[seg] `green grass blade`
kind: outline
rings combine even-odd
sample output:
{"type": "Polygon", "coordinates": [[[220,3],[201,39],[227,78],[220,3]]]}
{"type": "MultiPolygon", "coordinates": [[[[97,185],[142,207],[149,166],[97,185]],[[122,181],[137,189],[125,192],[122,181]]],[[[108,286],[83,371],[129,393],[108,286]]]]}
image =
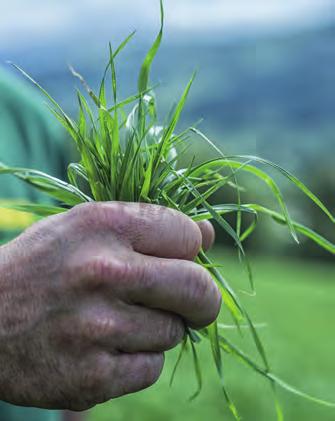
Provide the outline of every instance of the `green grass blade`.
{"type": "Polygon", "coordinates": [[[116,49],[113,55],[114,60],[117,56],[126,46],[132,39],[136,33],[136,30],[135,30],[127,36],[116,49]]]}
{"type": "Polygon", "coordinates": [[[17,70],[35,86],[40,90],[43,94],[54,106],[60,112],[64,119],[70,123],[71,124],[73,124],[71,120],[60,106],[42,86],[27,73],[20,67],[14,63],[13,63],[9,61],[7,63],[11,65],[17,70]]]}
{"type": "MultiPolygon", "coordinates": [[[[277,376],[265,370],[256,363],[251,357],[241,350],[225,337],[220,334],[219,339],[220,346],[224,351],[233,355],[256,372],[260,374],[266,378],[272,383],[274,383],[283,389],[298,396],[302,398],[320,405],[335,408],[335,403],[323,400],[301,391],[293,386],[287,383],[277,376]]],[[[202,329],[201,333],[205,338],[209,337],[206,331],[202,329]]]]}
{"type": "Polygon", "coordinates": [[[62,202],[71,206],[73,206],[84,202],[91,201],[91,199],[77,188],[56,178],[42,172],[23,168],[8,167],[1,163],[0,164],[0,174],[11,174],[42,191],[62,202]]]}
{"type": "MultiPolygon", "coordinates": [[[[223,152],[205,135],[199,130],[193,127],[192,126],[191,130],[198,135],[210,145],[219,155],[225,159],[225,156],[223,152]]],[[[240,237],[240,234],[242,222],[242,214],[239,210],[237,213],[236,228],[236,232],[238,237],[240,237]]],[[[238,206],[239,205],[241,204],[241,190],[238,188],[236,188],[238,206]]],[[[237,177],[235,173],[231,167],[231,171],[233,175],[234,179],[234,185],[238,187],[237,177]]]]}
{"type": "MultiPolygon", "coordinates": [[[[302,234],[307,237],[326,250],[335,255],[335,245],[325,238],[316,232],[302,224],[292,221],[292,223],[296,231],[302,234]]],[[[271,217],[278,223],[283,224],[287,224],[286,218],[284,216],[277,212],[260,205],[256,204],[245,204],[244,206],[248,207],[253,210],[257,211],[257,212],[265,214],[271,217]]]]}
{"type": "Polygon", "coordinates": [[[87,115],[88,115],[91,125],[94,131],[96,131],[95,121],[94,118],[93,113],[90,107],[87,102],[85,97],[83,96],[79,90],[76,90],[79,104],[81,108],[85,110],[87,115]]]}
{"type": "Polygon", "coordinates": [[[164,13],[163,2],[164,1],[160,0],[160,4],[161,24],[159,33],[156,38],[154,42],[146,56],[142,64],[139,75],[138,80],[138,91],[141,92],[147,90],[148,86],[150,71],[152,63],[155,57],[160,46],[163,34],[164,22],[164,13]]]}
{"type": "Polygon", "coordinates": [[[263,362],[265,366],[266,371],[270,371],[270,367],[268,361],[265,350],[262,343],[260,339],[257,331],[250,317],[246,311],[244,311],[244,314],[248,324],[255,344],[258,352],[261,357],[263,362]]]}
{"type": "Polygon", "coordinates": [[[54,215],[68,211],[66,210],[68,209],[57,206],[38,204],[34,203],[30,203],[9,201],[0,201],[0,208],[3,208],[15,210],[22,212],[30,213],[40,217],[45,217],[54,215]]]}
{"type": "Polygon", "coordinates": [[[72,66],[69,66],[69,69],[73,76],[77,78],[81,83],[87,92],[94,102],[97,107],[101,107],[102,105],[98,97],[90,87],[82,75],[75,70],[72,66]]]}
{"type": "MultiPolygon", "coordinates": [[[[270,176],[263,171],[256,167],[248,164],[243,167],[242,171],[250,173],[254,175],[267,184],[273,193],[278,202],[281,209],[284,215],[291,234],[295,241],[299,242],[290,217],[286,204],[282,195],[281,191],[278,186],[270,176]]],[[[229,160],[232,157],[227,157],[224,159],[215,159],[202,164],[194,168],[194,171],[190,174],[196,176],[202,173],[203,171],[212,167],[222,166],[223,167],[227,166],[230,168],[237,168],[241,166],[241,162],[229,160]]],[[[252,157],[248,157],[249,160],[252,157]]]]}
{"type": "Polygon", "coordinates": [[[159,165],[166,150],[171,143],[171,138],[180,118],[182,111],[184,107],[190,90],[192,85],[195,78],[195,72],[191,78],[186,87],[181,97],[171,118],[170,122],[164,131],[162,138],[156,153],[155,162],[154,168],[156,169],[158,165],[159,165]]]}
{"type": "Polygon", "coordinates": [[[236,294],[227,281],[221,274],[209,258],[205,252],[201,250],[198,256],[199,262],[203,264],[207,265],[207,269],[210,273],[214,280],[217,284],[221,293],[223,301],[230,313],[237,327],[239,326],[239,322],[243,317],[244,311],[242,306],[236,294]]]}
{"type": "Polygon", "coordinates": [[[212,353],[216,368],[221,384],[222,390],[228,406],[232,414],[237,421],[241,420],[236,407],[233,403],[226,389],[224,380],[222,362],[221,350],[219,342],[219,338],[217,322],[215,322],[208,326],[206,329],[208,333],[208,338],[210,342],[212,353]]]}
{"type": "Polygon", "coordinates": [[[112,49],[111,43],[109,43],[110,65],[111,67],[112,87],[112,91],[114,102],[114,106],[116,105],[117,101],[117,86],[116,71],[115,66],[114,57],[112,49]]]}
{"type": "Polygon", "coordinates": [[[193,342],[194,341],[190,341],[192,354],[194,367],[197,384],[197,387],[195,392],[190,396],[189,400],[191,401],[195,399],[200,394],[202,387],[202,375],[200,363],[195,346],[193,342]]]}
{"type": "MultiPolygon", "coordinates": [[[[225,214],[233,212],[237,212],[239,210],[253,215],[257,215],[257,211],[253,209],[248,206],[243,205],[229,204],[224,204],[222,205],[214,205],[213,207],[216,211],[217,213],[221,214],[225,214]]],[[[197,213],[193,215],[190,215],[191,219],[192,219],[196,222],[213,219],[213,217],[211,213],[207,211],[208,210],[204,208],[204,209],[197,210],[197,213]]]]}
{"type": "Polygon", "coordinates": [[[321,209],[328,217],[335,224],[335,218],[321,200],[303,183],[299,179],[289,172],[280,166],[270,161],[255,156],[241,155],[231,156],[232,159],[238,158],[251,159],[257,162],[267,165],[276,169],[283,175],[288,179],[321,209]]]}
{"type": "Polygon", "coordinates": [[[300,390],[284,381],[282,379],[275,375],[271,373],[267,373],[266,377],[274,382],[274,383],[290,393],[300,397],[304,399],[320,405],[332,408],[335,408],[335,402],[331,402],[321,399],[315,397],[311,395],[300,390]]]}
{"type": "Polygon", "coordinates": [[[184,354],[187,348],[187,344],[188,338],[186,334],[181,344],[179,353],[175,364],[172,371],[169,384],[170,386],[171,387],[173,383],[177,370],[181,362],[182,357],[184,354]]]}

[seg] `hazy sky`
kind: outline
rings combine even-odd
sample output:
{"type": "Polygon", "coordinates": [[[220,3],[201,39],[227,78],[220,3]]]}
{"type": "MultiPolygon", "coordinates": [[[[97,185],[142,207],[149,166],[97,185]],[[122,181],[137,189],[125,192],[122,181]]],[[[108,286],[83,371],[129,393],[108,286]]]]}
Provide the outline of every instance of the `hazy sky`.
{"type": "MultiPolygon", "coordinates": [[[[123,27],[128,31],[136,27],[142,32],[149,28],[155,31],[157,26],[159,9],[157,0],[28,0],[12,0],[2,5],[0,17],[0,47],[17,46],[28,41],[32,43],[43,40],[62,38],[84,32],[88,35],[95,36],[108,30],[113,32],[123,27]]],[[[284,28],[292,29],[317,24],[321,21],[335,18],[335,0],[165,0],[166,18],[166,31],[172,35],[184,32],[197,34],[201,31],[208,32],[212,31],[243,32],[259,30],[280,30],[284,28]]]]}

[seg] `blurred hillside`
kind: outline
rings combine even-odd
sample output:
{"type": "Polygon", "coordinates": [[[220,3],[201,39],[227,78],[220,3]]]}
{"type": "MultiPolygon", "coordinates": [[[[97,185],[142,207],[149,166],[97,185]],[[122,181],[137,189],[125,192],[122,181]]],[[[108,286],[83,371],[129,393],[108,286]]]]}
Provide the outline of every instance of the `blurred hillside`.
{"type": "MultiPolygon", "coordinates": [[[[165,40],[154,64],[152,82],[161,84],[156,91],[163,115],[175,101],[195,69],[197,76],[183,118],[184,124],[190,124],[204,118],[201,128],[219,142],[230,152],[257,152],[302,173],[306,171],[306,161],[321,156],[325,158],[335,151],[334,127],[335,123],[335,72],[335,25],[326,28],[273,37],[252,37],[248,39],[227,39],[203,42],[189,40],[188,44],[175,44],[165,40]]],[[[57,44],[45,50],[39,49],[27,52],[15,51],[14,56],[7,52],[0,52],[2,56],[17,62],[32,74],[73,114],[75,107],[73,89],[75,82],[69,73],[64,51],[57,51],[57,44]]],[[[118,74],[122,96],[132,93],[136,90],[137,71],[149,43],[136,38],[119,59],[118,74]]],[[[74,53],[74,64],[93,86],[97,85],[107,56],[107,46],[103,45],[98,51],[89,49],[74,53]]]]}
{"type": "MultiPolygon", "coordinates": [[[[292,171],[316,192],[320,192],[323,200],[335,212],[335,169],[334,165],[335,145],[335,24],[330,24],[322,27],[274,34],[260,34],[247,37],[188,38],[183,37],[181,42],[165,39],[153,68],[152,83],[158,82],[157,95],[162,117],[177,99],[193,71],[197,68],[197,76],[183,116],[183,125],[192,124],[203,118],[200,128],[228,153],[256,154],[274,161],[292,171]]],[[[2,51],[1,56],[17,62],[36,78],[49,90],[70,113],[75,114],[74,91],[75,82],[67,69],[67,56],[73,57],[71,62],[87,79],[93,87],[97,86],[107,55],[107,46],[103,45],[97,48],[93,41],[84,48],[64,50],[64,45],[55,43],[47,47],[39,47],[30,51],[17,49],[14,53],[2,51]]],[[[120,56],[117,68],[122,97],[135,92],[138,69],[150,42],[147,38],[137,37],[120,56]]],[[[332,238],[333,227],[298,194],[283,183],[290,200],[292,213],[315,228],[332,238]]]]}

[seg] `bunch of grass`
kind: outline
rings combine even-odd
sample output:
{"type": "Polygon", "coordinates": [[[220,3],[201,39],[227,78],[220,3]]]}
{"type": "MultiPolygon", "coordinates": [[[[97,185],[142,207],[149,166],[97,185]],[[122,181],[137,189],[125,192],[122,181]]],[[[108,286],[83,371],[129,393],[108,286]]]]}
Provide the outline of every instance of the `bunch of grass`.
{"type": "MultiPolygon", "coordinates": [[[[10,167],[0,163],[0,174],[11,174],[56,199],[58,205],[4,203],[0,206],[32,213],[41,217],[64,212],[69,208],[84,202],[99,201],[121,201],[153,203],[177,209],[196,221],[213,220],[232,238],[247,272],[253,291],[253,278],[243,243],[253,232],[257,226],[258,216],[263,213],[277,223],[286,225],[291,236],[298,243],[298,233],[307,237],[335,255],[335,245],[309,228],[292,220],[279,187],[262,167],[275,169],[306,195],[335,224],[335,219],[322,202],[297,178],[276,164],[255,156],[225,155],[197,128],[191,127],[178,134],[176,128],[194,79],[193,75],[177,104],[173,109],[166,124],[159,126],[156,109],[156,99],[152,88],[149,84],[149,76],[152,63],[161,43],[164,19],[163,6],[161,1],[161,27],[158,35],[146,56],[139,72],[137,94],[119,101],[115,60],[134,35],[130,34],[115,50],[109,44],[109,58],[97,94],[92,90],[81,75],[71,67],[72,74],[80,80],[90,100],[77,90],[79,113],[78,121],[74,121],[45,90],[22,69],[13,65],[47,97],[50,110],[75,141],[81,160],[68,166],[68,181],[63,181],[36,170],[10,167]],[[239,173],[247,173],[267,185],[278,206],[278,210],[270,209],[260,204],[242,203],[242,189],[237,180],[239,173]],[[178,168],[178,158],[186,151],[191,140],[196,135],[217,152],[217,158],[195,165],[193,158],[185,168],[178,168]],[[236,203],[211,204],[211,196],[224,188],[233,188],[236,192],[236,203]],[[226,215],[235,212],[237,223],[234,227],[227,222],[226,215]],[[252,220],[247,229],[242,230],[242,221],[247,213],[252,220]],[[111,91],[111,101],[106,100],[108,87],[111,91]],[[132,106],[129,114],[124,110],[132,106]]],[[[256,328],[233,288],[221,274],[221,265],[214,263],[202,249],[195,261],[207,269],[219,287],[223,298],[223,306],[228,310],[237,329],[246,328],[250,331],[261,362],[257,362],[224,336],[225,328],[215,322],[199,332],[189,328],[180,349],[180,353],[171,377],[171,382],[184,351],[191,350],[198,387],[192,397],[196,397],[200,391],[202,383],[202,374],[196,344],[203,340],[208,341],[225,399],[236,420],[240,419],[237,409],[229,395],[225,384],[223,362],[223,354],[230,354],[268,380],[273,390],[278,386],[300,396],[321,404],[333,406],[332,404],[315,398],[300,391],[281,380],[272,373],[262,344],[256,328]]],[[[282,409],[275,397],[277,419],[283,419],[282,409]]]]}

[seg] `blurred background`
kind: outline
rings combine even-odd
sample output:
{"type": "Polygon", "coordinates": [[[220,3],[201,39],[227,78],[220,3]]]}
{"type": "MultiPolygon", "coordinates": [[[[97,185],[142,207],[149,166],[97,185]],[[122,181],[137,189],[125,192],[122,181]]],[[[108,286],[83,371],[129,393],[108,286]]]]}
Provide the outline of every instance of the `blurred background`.
{"type": "MultiPolygon", "coordinates": [[[[200,127],[225,153],[255,154],[276,162],[294,173],[317,194],[334,214],[335,201],[335,0],[165,0],[166,23],[163,43],[153,67],[152,82],[159,83],[156,93],[161,117],[165,115],[178,98],[194,70],[198,73],[182,119],[181,129],[202,119],[200,127]]],[[[109,40],[115,46],[133,30],[137,29],[137,35],[120,57],[117,66],[121,97],[135,93],[139,66],[159,27],[159,0],[70,0],[66,1],[12,0],[1,7],[0,20],[0,66],[12,73],[5,61],[10,60],[20,65],[44,86],[71,115],[77,115],[74,88],[76,84],[68,69],[69,63],[81,72],[93,87],[97,86],[107,59],[109,40]]],[[[275,371],[290,382],[311,393],[335,401],[334,327],[335,307],[335,270],[333,257],[306,240],[296,247],[285,230],[264,219],[260,229],[249,242],[257,283],[257,297],[244,297],[256,320],[269,324],[262,333],[275,371]]],[[[193,383],[192,371],[186,361],[173,389],[168,389],[168,377],[175,354],[169,352],[165,373],[159,384],[148,391],[102,405],[91,412],[90,420],[179,420],[230,419],[210,362],[204,349],[205,378],[204,392],[196,402],[187,402],[193,383]]],[[[233,395],[245,419],[257,421],[274,419],[271,391],[252,373],[227,359],[227,374],[233,395]]],[[[293,216],[335,242],[334,226],[306,199],[279,177],[278,181],[284,192],[293,216]]],[[[280,395],[288,420],[335,420],[335,410],[321,408],[284,393],[280,395]]],[[[219,245],[213,252],[226,262],[226,274],[243,289],[243,271],[223,238],[218,238],[219,245]]],[[[252,185],[244,201],[269,203],[268,192],[252,185]]],[[[207,153],[201,143],[195,143],[194,152],[204,158],[207,153]]]]}

